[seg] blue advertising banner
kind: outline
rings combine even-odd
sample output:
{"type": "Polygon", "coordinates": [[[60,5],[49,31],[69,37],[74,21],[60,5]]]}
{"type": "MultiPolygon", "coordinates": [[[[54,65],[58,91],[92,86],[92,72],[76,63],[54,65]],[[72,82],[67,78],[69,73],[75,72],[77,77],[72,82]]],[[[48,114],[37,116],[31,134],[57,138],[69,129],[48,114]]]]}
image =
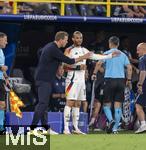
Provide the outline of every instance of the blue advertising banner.
{"type": "MultiPolygon", "coordinates": [[[[16,113],[8,112],[6,114],[6,126],[16,126],[20,127],[18,126],[24,127],[22,126],[27,126],[31,125],[31,124],[33,117],[34,112],[23,112],[23,117],[21,118],[18,117],[14,114],[16,113]]],[[[63,113],[59,112],[48,112],[48,123],[54,131],[59,132],[57,133],[62,133],[63,131],[64,120],[63,119],[63,113]]],[[[88,114],[86,113],[82,113],[81,111],[80,115],[79,124],[79,128],[80,128],[82,132],[87,133],[88,131],[88,114]]],[[[69,127],[70,129],[74,128],[72,126],[72,122],[70,119],[69,127]]],[[[40,126],[40,123],[39,124],[40,126]]]]}
{"type": "Polygon", "coordinates": [[[74,16],[64,16],[48,15],[0,15],[0,21],[12,21],[21,22],[25,21],[23,22],[30,21],[39,21],[56,22],[84,22],[101,23],[129,23],[133,24],[131,23],[138,24],[146,24],[146,19],[142,18],[127,18],[111,17],[90,17],[74,16]]]}

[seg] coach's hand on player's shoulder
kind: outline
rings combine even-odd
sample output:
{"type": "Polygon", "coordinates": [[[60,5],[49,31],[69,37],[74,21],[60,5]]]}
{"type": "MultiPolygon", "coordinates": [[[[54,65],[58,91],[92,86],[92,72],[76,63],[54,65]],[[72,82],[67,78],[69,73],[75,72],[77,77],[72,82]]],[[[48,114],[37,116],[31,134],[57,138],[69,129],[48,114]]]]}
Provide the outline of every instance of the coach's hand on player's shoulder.
{"type": "Polygon", "coordinates": [[[113,52],[112,53],[112,57],[116,57],[120,55],[122,53],[118,50],[117,50],[113,52]]]}

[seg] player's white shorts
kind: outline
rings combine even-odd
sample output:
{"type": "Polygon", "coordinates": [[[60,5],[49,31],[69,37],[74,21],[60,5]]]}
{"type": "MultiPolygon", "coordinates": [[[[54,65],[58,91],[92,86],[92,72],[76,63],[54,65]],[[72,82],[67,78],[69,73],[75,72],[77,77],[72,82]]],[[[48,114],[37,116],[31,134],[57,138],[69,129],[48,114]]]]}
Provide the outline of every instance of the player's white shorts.
{"type": "Polygon", "coordinates": [[[71,100],[78,100],[85,101],[86,99],[86,91],[85,82],[66,82],[66,99],[71,100]]]}

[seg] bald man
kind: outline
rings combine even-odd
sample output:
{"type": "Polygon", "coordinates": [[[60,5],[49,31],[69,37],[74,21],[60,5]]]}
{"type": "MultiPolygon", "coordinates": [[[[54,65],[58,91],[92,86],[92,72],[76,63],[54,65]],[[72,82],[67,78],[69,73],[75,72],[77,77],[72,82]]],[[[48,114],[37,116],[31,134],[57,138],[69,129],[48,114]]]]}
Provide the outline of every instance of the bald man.
{"type": "Polygon", "coordinates": [[[146,43],[140,43],[139,45],[138,43],[137,49],[137,53],[139,57],[139,70],[140,72],[138,84],[137,83],[138,92],[140,95],[138,99],[137,98],[136,107],[136,112],[141,125],[140,125],[139,129],[134,133],[138,134],[136,133],[141,133],[146,131],[146,123],[144,109],[142,108],[146,107],[146,43]]]}

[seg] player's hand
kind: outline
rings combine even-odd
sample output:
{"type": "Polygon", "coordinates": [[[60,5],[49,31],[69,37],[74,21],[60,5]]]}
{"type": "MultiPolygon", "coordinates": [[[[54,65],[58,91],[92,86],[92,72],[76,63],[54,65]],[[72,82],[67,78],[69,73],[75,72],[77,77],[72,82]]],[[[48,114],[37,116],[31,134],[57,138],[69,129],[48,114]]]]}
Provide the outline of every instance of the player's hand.
{"type": "Polygon", "coordinates": [[[117,50],[113,52],[112,53],[112,57],[116,57],[120,55],[122,53],[118,50],[117,50]]]}
{"type": "Polygon", "coordinates": [[[132,88],[132,82],[128,80],[126,82],[126,86],[129,87],[130,91],[132,88]]]}
{"type": "Polygon", "coordinates": [[[140,95],[141,94],[143,93],[142,88],[142,84],[141,86],[138,82],[137,87],[137,91],[140,95]]]}
{"type": "Polygon", "coordinates": [[[86,70],[87,66],[83,64],[80,65],[80,70],[86,70]]]}
{"type": "Polygon", "coordinates": [[[0,108],[1,110],[5,110],[6,106],[5,101],[0,101],[0,108]]]}
{"type": "Polygon", "coordinates": [[[4,65],[2,66],[1,67],[1,71],[5,71],[4,72],[8,70],[8,67],[4,65]]]}

